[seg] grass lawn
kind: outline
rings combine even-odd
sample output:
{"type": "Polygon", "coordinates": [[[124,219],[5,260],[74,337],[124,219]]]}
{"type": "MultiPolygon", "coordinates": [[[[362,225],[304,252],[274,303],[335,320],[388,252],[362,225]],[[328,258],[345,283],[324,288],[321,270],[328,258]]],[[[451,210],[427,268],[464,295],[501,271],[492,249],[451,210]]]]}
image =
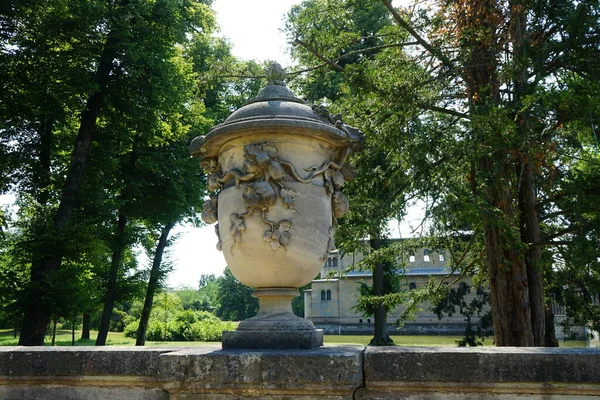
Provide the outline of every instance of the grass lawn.
{"type": "MultiPolygon", "coordinates": [[[[391,336],[397,346],[442,346],[451,347],[456,346],[456,341],[462,338],[458,336],[391,336]]],[[[372,338],[371,336],[351,335],[325,335],[324,339],[325,345],[340,345],[344,344],[361,345],[367,345],[372,338]]],[[[109,332],[106,345],[135,346],[135,339],[125,337],[123,333],[115,332],[109,332]]],[[[146,346],[201,346],[219,344],[221,342],[165,342],[147,341],[146,346]]],[[[0,346],[12,346],[17,345],[19,339],[13,337],[13,330],[0,330],[0,346]]],[[[71,332],[68,330],[57,330],[56,343],[59,346],[71,346],[71,332]]],[[[94,346],[97,334],[96,330],[91,332],[92,340],[77,340],[82,332],[76,331],[75,346],[94,346]]],[[[566,342],[560,341],[560,347],[587,347],[586,341],[568,341],[566,342]]],[[[486,338],[483,345],[488,346],[493,346],[492,338],[486,338]]],[[[51,342],[51,338],[47,336],[45,344],[50,346],[51,342]]]]}
{"type": "MultiPolygon", "coordinates": [[[[126,337],[122,332],[108,332],[107,345],[130,346],[135,346],[135,339],[126,337]]],[[[147,341],[146,346],[200,346],[214,344],[220,344],[220,342],[167,342],[147,341]]],[[[14,331],[4,329],[0,331],[0,346],[13,346],[18,344],[18,337],[14,339],[14,331]]],[[[57,330],[56,337],[56,346],[72,346],[71,330],[57,330]]],[[[98,331],[91,331],[91,335],[92,339],[88,340],[78,339],[81,335],[81,330],[75,331],[75,346],[94,346],[98,331]]],[[[51,337],[46,335],[45,345],[51,345],[51,337]]]]}
{"type": "MultiPolygon", "coordinates": [[[[463,337],[457,336],[448,336],[402,335],[395,335],[390,337],[397,346],[443,346],[452,347],[456,346],[456,341],[460,340],[463,337]]],[[[355,344],[368,345],[373,336],[367,335],[326,335],[324,339],[326,344],[355,344]]],[[[492,346],[492,338],[488,338],[483,342],[485,346],[492,346]]]]}

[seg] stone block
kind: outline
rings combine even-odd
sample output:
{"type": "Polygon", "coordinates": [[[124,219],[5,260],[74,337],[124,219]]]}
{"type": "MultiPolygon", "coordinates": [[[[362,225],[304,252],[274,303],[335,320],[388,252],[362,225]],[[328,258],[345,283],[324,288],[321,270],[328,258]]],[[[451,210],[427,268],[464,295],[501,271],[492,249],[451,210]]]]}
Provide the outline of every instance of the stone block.
{"type": "Polygon", "coordinates": [[[342,346],[322,347],[316,350],[228,350],[205,346],[166,354],[160,357],[160,377],[173,400],[192,399],[236,399],[244,397],[303,399],[319,398],[328,399],[351,399],[355,390],[362,384],[362,354],[364,346],[342,346]]]}
{"type": "Polygon", "coordinates": [[[357,392],[357,399],[520,399],[577,399],[589,396],[600,396],[600,350],[568,348],[476,348],[406,347],[369,347],[365,352],[365,387],[357,392]]]}
{"type": "Polygon", "coordinates": [[[222,344],[223,349],[315,349],[323,345],[323,329],[311,331],[223,331],[222,344]]]}
{"type": "Polygon", "coordinates": [[[0,399],[75,400],[113,399],[118,400],[167,400],[170,396],[157,379],[160,355],[172,349],[166,348],[120,347],[116,346],[106,347],[92,347],[79,346],[75,347],[0,347],[0,399]]]}
{"type": "Polygon", "coordinates": [[[84,346],[66,347],[10,347],[0,347],[0,376],[100,376],[104,375],[149,377],[158,375],[158,359],[161,354],[180,348],[155,347],[110,346],[106,347],[84,346]]]}

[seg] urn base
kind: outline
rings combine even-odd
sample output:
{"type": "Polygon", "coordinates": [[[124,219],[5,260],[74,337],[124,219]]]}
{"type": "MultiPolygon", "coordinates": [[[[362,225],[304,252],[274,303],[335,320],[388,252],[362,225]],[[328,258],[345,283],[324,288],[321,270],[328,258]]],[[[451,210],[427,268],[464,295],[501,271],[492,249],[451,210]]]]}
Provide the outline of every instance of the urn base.
{"type": "Polygon", "coordinates": [[[222,338],[222,349],[316,349],[323,346],[323,329],[309,331],[224,331],[222,338]]]}
{"type": "Polygon", "coordinates": [[[236,331],[223,331],[222,342],[223,348],[253,349],[314,349],[323,345],[323,330],[316,330],[311,320],[294,315],[291,308],[291,299],[298,295],[298,290],[291,288],[259,288],[254,291],[253,295],[259,299],[259,311],[256,316],[240,322],[236,331]]]}

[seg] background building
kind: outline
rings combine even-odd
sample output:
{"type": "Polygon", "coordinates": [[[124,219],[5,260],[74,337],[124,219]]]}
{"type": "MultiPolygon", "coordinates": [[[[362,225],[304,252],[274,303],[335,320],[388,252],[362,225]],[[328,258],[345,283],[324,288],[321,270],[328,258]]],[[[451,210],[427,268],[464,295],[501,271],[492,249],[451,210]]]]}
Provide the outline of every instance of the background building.
{"type": "MultiPolygon", "coordinates": [[[[363,257],[362,253],[354,253],[342,255],[336,250],[331,253],[320,274],[321,278],[312,281],[312,289],[304,291],[305,317],[311,320],[317,328],[324,329],[326,333],[354,334],[370,334],[373,330],[373,318],[365,316],[353,309],[357,302],[359,283],[372,284],[372,274],[370,270],[356,270],[357,264],[363,257]]],[[[403,329],[398,330],[394,325],[405,307],[400,306],[388,314],[388,324],[390,324],[390,333],[421,334],[464,334],[466,325],[464,317],[459,313],[440,319],[432,312],[429,302],[421,303],[415,320],[407,322],[403,329]]],[[[438,281],[451,273],[450,264],[443,252],[436,252],[426,248],[421,248],[408,258],[403,276],[405,288],[411,290],[425,286],[432,279],[438,281]]],[[[459,280],[455,285],[471,285],[471,279],[466,277],[459,280]]],[[[452,282],[460,276],[456,273],[446,282],[452,282]]]]}

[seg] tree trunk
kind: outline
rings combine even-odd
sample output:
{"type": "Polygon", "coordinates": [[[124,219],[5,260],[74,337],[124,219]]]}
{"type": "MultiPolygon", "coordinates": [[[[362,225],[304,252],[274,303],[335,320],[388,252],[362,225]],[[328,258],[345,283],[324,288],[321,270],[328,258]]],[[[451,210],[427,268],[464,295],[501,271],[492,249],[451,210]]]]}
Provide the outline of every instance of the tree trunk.
{"type": "Polygon", "coordinates": [[[73,318],[72,321],[72,346],[75,346],[75,318],[73,318]]]}
{"type": "MultiPolygon", "coordinates": [[[[53,221],[53,237],[60,238],[62,230],[69,222],[76,207],[76,199],[85,171],[85,167],[90,147],[96,128],[97,119],[100,114],[106,87],[110,78],[110,73],[116,53],[116,49],[110,34],[98,64],[96,75],[97,89],[88,97],[85,108],[81,115],[79,128],[62,192],[58,209],[53,221]]],[[[49,294],[48,277],[59,269],[63,258],[60,246],[56,246],[51,252],[41,256],[32,263],[30,282],[30,298],[37,301],[30,301],[25,308],[23,323],[19,344],[27,346],[41,346],[44,342],[45,331],[50,319],[51,311],[49,302],[44,300],[49,294]]]]}
{"type": "MultiPolygon", "coordinates": [[[[374,310],[374,336],[369,345],[392,345],[393,343],[389,335],[387,327],[387,313],[386,306],[382,304],[378,304],[374,310]]],[[[373,273],[373,296],[385,296],[385,286],[384,265],[381,263],[376,263],[373,273]]],[[[370,246],[372,251],[376,251],[382,247],[381,240],[377,235],[372,235],[370,239],[370,246]]]]}
{"type": "Polygon", "coordinates": [[[531,315],[531,322],[534,346],[544,346],[545,340],[545,308],[543,282],[543,274],[541,262],[542,257],[541,252],[541,247],[532,243],[538,243],[540,239],[539,223],[536,206],[536,200],[531,161],[528,160],[520,165],[522,178],[519,190],[519,202],[521,229],[521,240],[528,245],[525,261],[526,265],[528,289],[529,295],[529,304],[531,315]]]}
{"type": "Polygon", "coordinates": [[[87,313],[83,313],[82,322],[82,330],[81,339],[89,340],[90,338],[90,317],[89,313],[85,312],[87,313]]]}
{"type": "Polygon", "coordinates": [[[111,316],[114,306],[117,288],[117,282],[122,260],[122,255],[125,248],[125,229],[127,220],[126,216],[119,212],[117,227],[115,234],[115,241],[109,274],[105,298],[104,299],[104,306],[97,339],[95,345],[98,346],[102,346],[106,344],[106,339],[108,334],[111,316]]]}
{"type": "MultiPolygon", "coordinates": [[[[534,346],[544,346],[545,340],[545,312],[541,248],[533,243],[540,242],[540,234],[538,214],[536,206],[536,197],[532,157],[522,153],[517,163],[516,173],[518,177],[518,198],[521,241],[528,246],[525,259],[531,323],[534,346]]],[[[527,9],[521,0],[513,0],[510,4],[511,18],[512,22],[510,34],[514,52],[514,60],[516,65],[525,65],[516,73],[514,86],[515,108],[517,129],[523,142],[523,152],[531,151],[531,139],[529,133],[529,115],[520,111],[523,107],[523,100],[529,93],[527,81],[528,76],[526,47],[527,37],[527,9]]]]}
{"type": "Polygon", "coordinates": [[[154,295],[158,287],[160,276],[160,267],[162,262],[163,252],[167,245],[168,236],[173,226],[172,223],[165,226],[162,230],[156,249],[151,270],[144,303],[143,309],[141,314],[140,321],[136,335],[136,346],[145,346],[146,335],[149,319],[152,308],[154,295]]]}
{"type": "MultiPolygon", "coordinates": [[[[490,284],[490,294],[495,340],[496,346],[533,346],[533,336],[531,332],[531,323],[528,304],[528,297],[526,283],[527,279],[525,264],[521,259],[519,250],[513,250],[505,237],[505,233],[497,226],[508,221],[490,221],[484,215],[486,257],[490,284]]],[[[512,212],[508,207],[503,210],[507,220],[511,219],[512,212]]]]}
{"type": "Polygon", "coordinates": [[[53,326],[52,335],[51,346],[55,346],[56,332],[57,321],[55,317],[53,320],[53,326]]]}
{"type": "Polygon", "coordinates": [[[521,241],[515,239],[511,232],[518,227],[514,211],[514,200],[509,188],[512,171],[505,165],[512,151],[506,143],[501,126],[496,125],[491,116],[500,99],[500,89],[497,64],[499,48],[495,45],[500,41],[497,22],[503,19],[503,12],[495,0],[471,0],[456,3],[458,32],[467,57],[463,74],[466,83],[475,151],[480,153],[476,174],[472,187],[475,196],[482,198],[486,205],[482,215],[486,257],[490,286],[490,296],[496,346],[533,346],[527,287],[527,274],[520,248],[521,241]]]}
{"type": "Polygon", "coordinates": [[[544,347],[559,347],[559,343],[556,337],[555,328],[555,318],[554,320],[555,315],[552,311],[551,307],[545,307],[545,336],[544,347]]]}

